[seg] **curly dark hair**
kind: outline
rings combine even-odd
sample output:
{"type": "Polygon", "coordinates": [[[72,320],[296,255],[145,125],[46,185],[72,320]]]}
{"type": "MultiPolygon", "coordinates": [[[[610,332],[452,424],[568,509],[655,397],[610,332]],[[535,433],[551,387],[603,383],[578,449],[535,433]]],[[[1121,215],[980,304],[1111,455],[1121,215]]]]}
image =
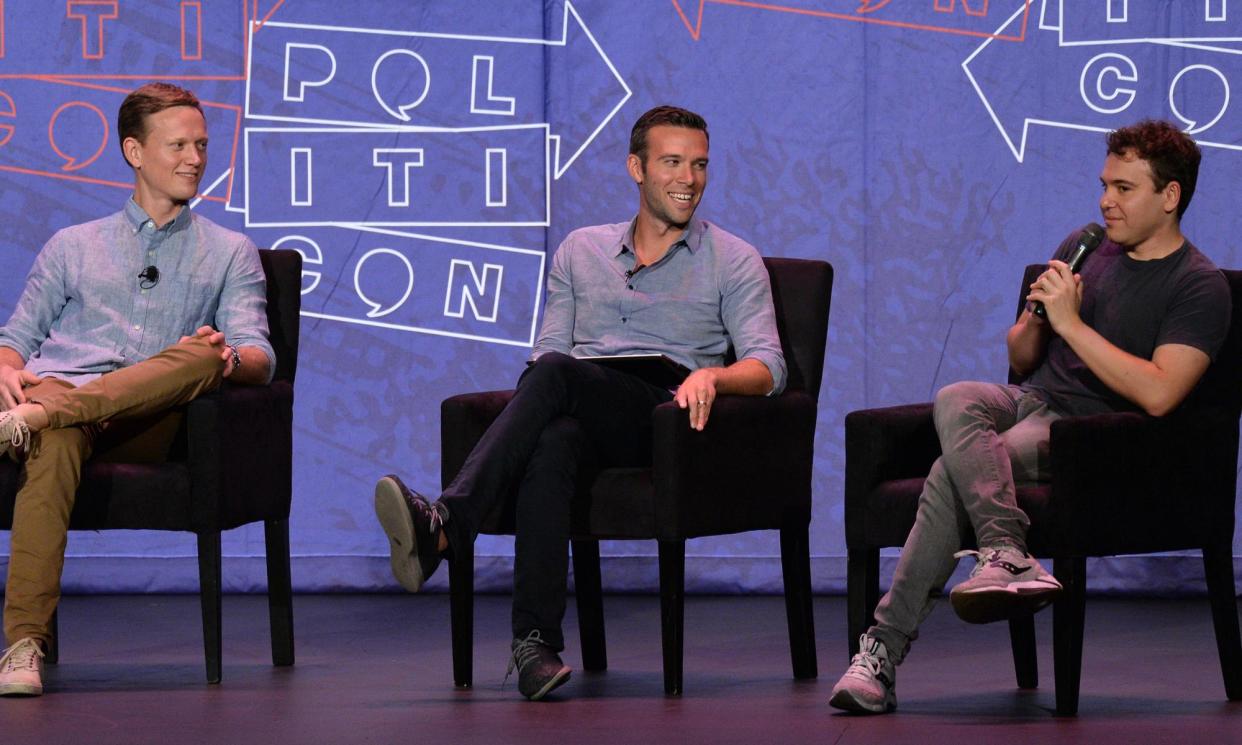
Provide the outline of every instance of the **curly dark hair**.
{"type": "Polygon", "coordinates": [[[635,122],[631,132],[629,153],[637,156],[641,162],[645,163],[647,148],[647,132],[655,126],[672,126],[700,130],[710,140],[707,124],[703,117],[688,110],[672,106],[662,105],[647,111],[635,122]]]}
{"type": "Polygon", "coordinates": [[[117,132],[124,158],[124,141],[132,137],[140,142],[144,141],[147,133],[147,117],[176,106],[191,106],[203,113],[202,106],[193,92],[172,84],[154,81],[133,91],[125,98],[118,111],[117,124],[117,132]]]}
{"type": "Polygon", "coordinates": [[[1107,138],[1108,153],[1123,157],[1132,151],[1137,158],[1148,162],[1152,173],[1155,189],[1160,192],[1171,182],[1176,181],[1182,189],[1177,209],[1177,216],[1179,220],[1185,212],[1194,194],[1201,157],[1201,150],[1191,137],[1167,121],[1149,119],[1111,132],[1107,138]]]}

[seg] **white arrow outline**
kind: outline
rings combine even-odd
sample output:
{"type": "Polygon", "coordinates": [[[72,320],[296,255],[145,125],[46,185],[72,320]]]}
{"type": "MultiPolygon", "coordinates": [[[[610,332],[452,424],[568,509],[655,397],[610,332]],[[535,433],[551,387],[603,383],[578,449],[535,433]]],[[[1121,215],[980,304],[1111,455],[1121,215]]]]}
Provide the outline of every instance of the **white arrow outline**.
{"type": "MultiPolygon", "coordinates": [[[[987,97],[969,68],[970,64],[995,38],[988,38],[960,64],[962,69],[999,132],[1017,161],[1023,163],[1030,126],[1036,124],[1057,128],[1100,133],[1107,133],[1113,130],[1108,128],[1051,120],[1028,117],[1024,118],[1020,142],[1015,143],[1001,122],[987,97]]],[[[1230,150],[1242,151],[1242,145],[1201,140],[1196,139],[1196,143],[1202,147],[1212,147],[1230,150]]],[[[1041,13],[1040,30],[1060,31],[1060,25],[1053,26],[1045,21],[1048,4],[1059,0],[1045,0],[1041,13]]],[[[1213,51],[1225,51],[1199,45],[1161,40],[1148,40],[1154,43],[1166,43],[1175,46],[1213,51]]],[[[1021,14],[1025,8],[1021,8],[1001,24],[994,33],[996,37],[1021,14]]],[[[1236,54],[1242,54],[1242,50],[1231,50],[1236,54]]],[[[1031,43],[1034,35],[1027,38],[1027,43],[1031,43]]],[[[1058,46],[1071,46],[1074,44],[1061,44],[1058,46]]]]}
{"type": "Polygon", "coordinates": [[[335,224],[331,226],[345,229],[452,245],[458,245],[534,256],[538,258],[539,267],[535,283],[536,289],[531,312],[531,321],[527,340],[517,340],[447,331],[436,329],[364,319],[305,310],[300,311],[302,316],[360,325],[474,341],[529,348],[535,343],[539,313],[542,303],[547,255],[543,250],[525,249],[508,246],[401,231],[354,224],[335,224]]]}
{"type": "MultiPolygon", "coordinates": [[[[557,40],[529,39],[510,37],[430,32],[416,32],[355,27],[268,21],[263,27],[268,27],[362,34],[526,44],[554,47],[567,47],[570,15],[574,18],[624,92],[620,100],[591,133],[577,150],[561,163],[561,135],[551,134],[550,123],[541,123],[549,126],[549,133],[555,165],[553,178],[558,180],[586,149],[633,95],[632,91],[602,48],[570,0],[565,0],[561,28],[561,38],[557,40]]],[[[247,75],[245,115],[247,119],[313,124],[343,125],[384,130],[391,129],[393,125],[357,121],[253,114],[250,110],[250,76],[247,75]]],[[[248,58],[253,61],[253,29],[251,33],[251,47],[248,58]]]]}

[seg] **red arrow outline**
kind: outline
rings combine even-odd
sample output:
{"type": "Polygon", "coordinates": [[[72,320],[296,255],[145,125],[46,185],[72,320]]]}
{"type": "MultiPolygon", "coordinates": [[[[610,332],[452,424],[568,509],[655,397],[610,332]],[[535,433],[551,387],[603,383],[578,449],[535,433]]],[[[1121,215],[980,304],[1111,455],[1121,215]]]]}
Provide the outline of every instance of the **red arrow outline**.
{"type": "Polygon", "coordinates": [[[677,14],[695,42],[701,40],[703,9],[707,2],[717,4],[788,13],[798,15],[866,23],[933,32],[1019,42],[1024,41],[1028,21],[1033,0],[1024,0],[1020,30],[1017,35],[1005,35],[994,32],[987,32],[897,21],[878,18],[786,6],[771,2],[761,2],[757,0],[698,0],[698,7],[693,24],[682,5],[685,0],[671,0],[677,14]]]}

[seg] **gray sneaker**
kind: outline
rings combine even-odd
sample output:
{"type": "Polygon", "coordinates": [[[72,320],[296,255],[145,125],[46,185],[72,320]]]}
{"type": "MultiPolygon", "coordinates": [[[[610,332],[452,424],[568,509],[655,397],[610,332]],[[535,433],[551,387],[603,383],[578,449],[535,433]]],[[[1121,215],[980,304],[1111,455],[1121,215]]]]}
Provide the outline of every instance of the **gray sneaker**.
{"type": "Polygon", "coordinates": [[[868,634],[860,636],[860,650],[852,659],[850,666],[833,688],[829,704],[835,708],[858,713],[880,714],[892,711],[896,709],[895,684],[895,667],[890,660],[886,644],[868,634]]]}
{"type": "Polygon", "coordinates": [[[506,680],[516,667],[518,671],[518,685],[520,693],[531,701],[538,701],[551,691],[566,682],[570,677],[572,669],[564,664],[558,654],[542,640],[540,630],[533,630],[523,639],[515,638],[512,642],[512,652],[506,676],[506,680]]]}
{"type": "Polygon", "coordinates": [[[0,696],[40,696],[43,692],[41,678],[44,653],[37,642],[33,638],[25,637],[9,647],[0,658],[0,696]]]}
{"type": "Polygon", "coordinates": [[[1062,592],[1062,585],[1031,556],[1009,546],[999,546],[955,553],[955,558],[973,556],[977,562],[969,578],[952,589],[950,595],[951,605],[958,616],[966,622],[980,624],[1004,620],[1040,610],[1050,604],[1062,592]]]}
{"type": "Polygon", "coordinates": [[[444,558],[438,548],[440,535],[447,518],[447,508],[441,503],[430,503],[425,497],[410,489],[396,476],[391,474],[379,479],[375,488],[374,501],[377,518],[390,543],[390,565],[396,579],[408,592],[418,592],[444,558]]]}

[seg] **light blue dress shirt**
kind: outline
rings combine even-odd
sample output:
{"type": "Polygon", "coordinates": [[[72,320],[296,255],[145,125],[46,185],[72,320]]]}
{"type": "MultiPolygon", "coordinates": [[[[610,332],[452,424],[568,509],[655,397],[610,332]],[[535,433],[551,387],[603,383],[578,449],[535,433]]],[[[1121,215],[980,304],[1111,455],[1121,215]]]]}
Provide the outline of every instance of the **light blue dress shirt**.
{"type": "Polygon", "coordinates": [[[578,357],[623,354],[661,353],[691,369],[721,367],[736,359],[757,359],[768,368],[774,383],[772,395],[782,392],[786,381],[786,367],[776,326],[769,275],[756,248],[709,222],[695,219],[660,261],[627,275],[635,267],[636,255],[633,250],[633,222],[582,228],[571,233],[556,251],[549,274],[543,325],[530,359],[555,351],[578,357]]]}
{"type": "Polygon", "coordinates": [[[236,347],[249,346],[261,349],[269,359],[269,373],[275,369],[275,357],[267,336],[265,278],[255,245],[244,235],[221,227],[186,208],[160,229],[131,198],[120,213],[58,231],[41,250],[30,271],[24,290],[7,324],[0,329],[0,345],[19,352],[31,372],[80,385],[106,373],[144,360],[206,324],[224,332],[227,343],[236,347]],[[158,282],[144,282],[138,277],[149,265],[158,268],[158,282]]]}

